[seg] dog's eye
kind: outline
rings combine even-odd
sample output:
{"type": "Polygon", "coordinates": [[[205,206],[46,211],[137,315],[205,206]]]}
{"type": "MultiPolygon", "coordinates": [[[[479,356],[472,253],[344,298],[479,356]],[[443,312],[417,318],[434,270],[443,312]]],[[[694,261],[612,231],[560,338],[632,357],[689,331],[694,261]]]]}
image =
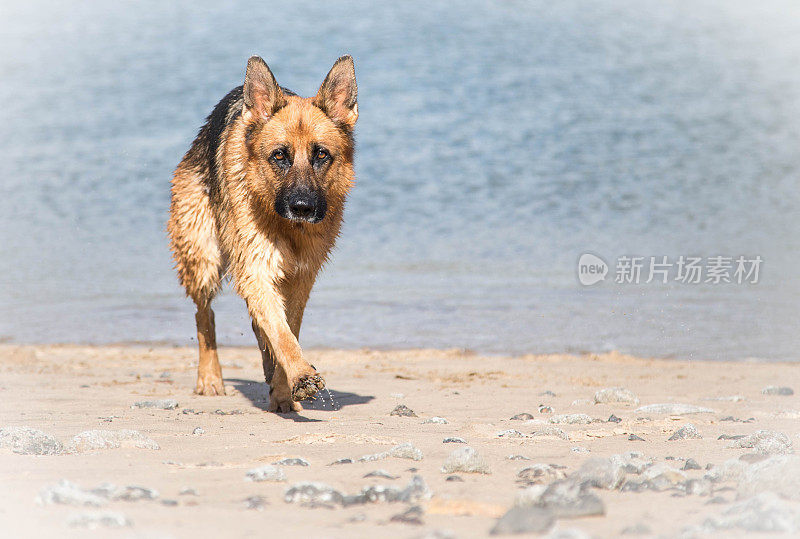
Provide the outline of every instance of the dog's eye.
{"type": "Polygon", "coordinates": [[[286,155],[284,151],[279,149],[274,151],[273,151],[271,155],[271,158],[277,161],[282,161],[286,159],[286,155]]]}
{"type": "Polygon", "coordinates": [[[316,154],[316,158],[321,161],[326,159],[329,157],[329,153],[325,150],[323,149],[319,149],[316,154]]]}

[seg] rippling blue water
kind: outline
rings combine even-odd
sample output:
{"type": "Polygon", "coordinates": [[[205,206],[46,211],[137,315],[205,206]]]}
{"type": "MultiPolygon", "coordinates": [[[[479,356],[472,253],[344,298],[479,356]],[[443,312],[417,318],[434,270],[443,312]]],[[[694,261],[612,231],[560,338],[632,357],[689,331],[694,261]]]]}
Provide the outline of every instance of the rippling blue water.
{"type": "MultiPolygon", "coordinates": [[[[1,8],[0,33],[0,337],[15,342],[189,342],[194,336],[192,304],[184,298],[171,267],[164,231],[170,175],[206,115],[223,94],[241,82],[247,56],[262,54],[282,84],[308,96],[314,92],[337,55],[349,52],[355,57],[359,88],[357,185],[349,202],[344,233],[311,298],[301,341],[312,347],[465,347],[491,352],[599,351],[613,349],[661,357],[797,359],[800,239],[800,12],[791,2],[506,2],[282,3],[271,9],[266,2],[19,3],[1,8]],[[620,255],[761,255],[764,261],[758,285],[578,285],[575,260],[586,250],[612,261],[620,255]]],[[[241,300],[229,291],[215,303],[220,343],[255,344],[241,300]]]]}

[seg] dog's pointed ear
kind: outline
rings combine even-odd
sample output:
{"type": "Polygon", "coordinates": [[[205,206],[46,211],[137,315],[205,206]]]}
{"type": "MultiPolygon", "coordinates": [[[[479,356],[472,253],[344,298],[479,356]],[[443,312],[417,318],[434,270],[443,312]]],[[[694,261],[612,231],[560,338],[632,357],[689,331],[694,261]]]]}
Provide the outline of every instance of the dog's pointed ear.
{"type": "Polygon", "coordinates": [[[349,129],[353,128],[358,117],[357,94],[357,88],[353,58],[349,54],[339,58],[334,64],[313,100],[313,104],[321,109],[335,122],[349,129]]]}
{"type": "Polygon", "coordinates": [[[258,56],[251,56],[248,61],[243,89],[244,107],[243,113],[245,120],[260,118],[267,119],[279,109],[286,104],[286,99],[272,72],[262,58],[258,56]]]}

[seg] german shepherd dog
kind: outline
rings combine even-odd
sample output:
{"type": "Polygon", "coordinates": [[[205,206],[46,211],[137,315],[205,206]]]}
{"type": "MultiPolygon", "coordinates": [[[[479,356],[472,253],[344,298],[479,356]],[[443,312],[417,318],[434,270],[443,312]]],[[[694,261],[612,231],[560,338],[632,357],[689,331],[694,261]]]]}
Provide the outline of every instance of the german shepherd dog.
{"type": "Polygon", "coordinates": [[[270,412],[302,411],[300,403],[325,387],[324,380],[304,358],[298,340],[304,309],[318,271],[327,259],[341,228],[345,199],[353,183],[354,128],[358,115],[356,78],[351,56],[338,58],[314,97],[305,99],[279,85],[265,61],[254,55],[247,63],[244,84],[231,90],[215,107],[174,173],[168,232],[179,279],[196,306],[199,363],[196,393],[202,395],[223,395],[225,390],[216,347],[214,315],[210,305],[225,275],[230,277],[238,294],[245,300],[262,357],[265,378],[270,387],[270,412]]]}

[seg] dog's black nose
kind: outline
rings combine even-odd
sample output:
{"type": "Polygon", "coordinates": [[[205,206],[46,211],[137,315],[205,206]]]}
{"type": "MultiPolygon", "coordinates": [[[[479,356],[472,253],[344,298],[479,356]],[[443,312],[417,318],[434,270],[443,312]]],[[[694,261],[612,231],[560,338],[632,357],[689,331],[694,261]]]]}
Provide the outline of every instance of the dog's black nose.
{"type": "Polygon", "coordinates": [[[290,196],[288,206],[293,217],[304,219],[309,219],[315,216],[316,210],[316,201],[311,195],[305,194],[290,196]]]}

